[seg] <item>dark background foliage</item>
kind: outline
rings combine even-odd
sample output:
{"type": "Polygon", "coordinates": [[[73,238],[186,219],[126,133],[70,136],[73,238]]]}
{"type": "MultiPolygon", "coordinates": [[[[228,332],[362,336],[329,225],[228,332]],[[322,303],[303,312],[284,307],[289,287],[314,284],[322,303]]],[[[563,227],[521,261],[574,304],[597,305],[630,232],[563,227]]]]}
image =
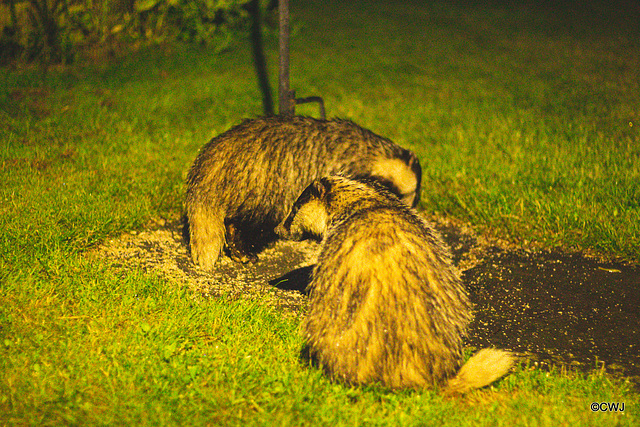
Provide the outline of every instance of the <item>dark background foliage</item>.
{"type": "Polygon", "coordinates": [[[249,4],[255,1],[264,11],[277,9],[277,2],[261,0],[3,0],[0,4],[0,66],[17,61],[39,61],[46,64],[71,63],[83,52],[99,50],[115,51],[123,46],[133,46],[145,43],[157,43],[179,40],[212,45],[217,51],[223,50],[237,37],[248,33],[250,27],[249,4]]]}

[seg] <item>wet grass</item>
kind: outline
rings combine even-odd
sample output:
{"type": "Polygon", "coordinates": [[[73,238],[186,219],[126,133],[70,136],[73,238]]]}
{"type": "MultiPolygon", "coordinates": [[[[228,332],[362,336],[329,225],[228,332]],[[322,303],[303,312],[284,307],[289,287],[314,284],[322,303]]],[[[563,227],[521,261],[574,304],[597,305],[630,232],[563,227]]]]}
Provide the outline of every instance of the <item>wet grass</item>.
{"type": "MultiPolygon", "coordinates": [[[[202,300],[185,290],[183,285],[144,271],[129,271],[83,256],[88,249],[122,232],[146,227],[152,219],[177,217],[182,209],[183,183],[187,169],[201,145],[242,118],[261,114],[260,99],[248,49],[239,45],[217,56],[205,49],[180,46],[139,51],[112,63],[49,72],[45,82],[36,70],[7,71],[0,74],[0,285],[0,424],[200,424],[313,425],[374,424],[405,425],[438,424],[632,425],[637,422],[638,394],[624,382],[596,372],[590,375],[542,371],[525,366],[493,387],[454,401],[432,392],[390,392],[374,387],[352,388],[333,383],[299,361],[298,320],[246,301],[202,300]],[[626,402],[624,414],[591,413],[590,402],[626,402]]],[[[637,262],[640,243],[640,202],[639,86],[637,9],[602,9],[593,4],[574,10],[501,5],[388,3],[360,5],[307,2],[294,5],[295,24],[292,58],[292,83],[300,96],[323,95],[330,116],[347,117],[418,152],[424,168],[422,209],[459,219],[515,243],[592,251],[637,262]]],[[[275,75],[275,40],[268,37],[268,57],[275,75]]],[[[314,107],[304,106],[297,112],[315,115],[314,107]]]]}

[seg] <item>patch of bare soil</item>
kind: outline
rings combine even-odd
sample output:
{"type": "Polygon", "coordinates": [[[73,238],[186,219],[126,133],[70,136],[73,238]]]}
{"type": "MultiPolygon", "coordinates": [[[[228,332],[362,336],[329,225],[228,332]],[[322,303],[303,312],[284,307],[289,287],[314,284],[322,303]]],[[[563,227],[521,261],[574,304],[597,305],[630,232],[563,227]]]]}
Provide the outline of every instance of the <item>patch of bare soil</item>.
{"type": "Polygon", "coordinates": [[[604,368],[608,372],[628,377],[640,387],[640,266],[601,260],[578,253],[571,254],[547,251],[525,251],[490,242],[479,242],[474,235],[453,225],[442,223],[439,227],[444,238],[452,247],[454,259],[464,261],[473,252],[472,262],[461,267],[463,281],[466,285],[476,309],[475,317],[470,327],[468,343],[479,348],[490,346],[509,349],[523,353],[542,365],[560,365],[585,371],[604,368]]]}
{"type": "Polygon", "coordinates": [[[542,362],[560,362],[584,369],[600,368],[630,376],[640,385],[640,267],[600,262],[580,254],[511,252],[495,250],[479,265],[464,272],[463,277],[478,311],[472,326],[472,342],[479,346],[492,345],[535,354],[542,362]]]}
{"type": "MultiPolygon", "coordinates": [[[[640,384],[640,266],[602,261],[579,254],[519,250],[480,238],[463,226],[442,221],[437,224],[446,242],[451,246],[454,259],[475,305],[476,315],[469,332],[468,344],[478,347],[495,346],[523,353],[542,364],[560,364],[582,370],[602,369],[626,376],[640,384]]],[[[187,284],[195,291],[205,296],[225,295],[234,297],[260,300],[289,314],[300,315],[306,303],[305,291],[319,246],[313,242],[277,242],[259,254],[259,262],[244,266],[222,256],[215,271],[208,272],[194,266],[189,255],[181,221],[176,221],[157,229],[126,235],[108,242],[93,252],[92,256],[108,258],[121,268],[141,267],[187,284]]]]}
{"type": "Polygon", "coordinates": [[[141,268],[147,271],[157,273],[176,281],[185,283],[194,291],[206,297],[219,296],[257,300],[280,309],[289,314],[299,314],[307,298],[298,290],[306,285],[291,283],[296,280],[309,281],[304,271],[310,271],[317,254],[318,244],[314,242],[278,242],[260,253],[258,263],[245,265],[232,261],[228,256],[222,256],[217,263],[215,271],[207,271],[200,268],[193,263],[189,254],[182,221],[176,221],[161,228],[124,235],[117,239],[113,239],[91,252],[90,256],[111,260],[116,268],[141,268]],[[286,272],[302,271],[302,276],[286,272]]]}

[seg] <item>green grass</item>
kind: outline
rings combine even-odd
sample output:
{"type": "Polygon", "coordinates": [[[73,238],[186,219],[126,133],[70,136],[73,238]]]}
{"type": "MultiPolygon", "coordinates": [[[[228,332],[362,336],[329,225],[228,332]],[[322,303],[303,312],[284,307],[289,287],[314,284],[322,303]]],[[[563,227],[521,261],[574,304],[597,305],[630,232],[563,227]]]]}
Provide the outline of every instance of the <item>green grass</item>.
{"type": "Polygon", "coordinates": [[[524,12],[516,7],[444,6],[438,3],[417,8],[402,1],[388,6],[367,9],[361,18],[356,6],[324,7],[324,14],[307,13],[305,23],[308,34],[323,26],[326,13],[345,26],[359,17],[351,30],[325,33],[309,42],[306,38],[294,44],[294,78],[299,76],[298,93],[315,92],[324,95],[331,112],[351,118],[417,151],[423,161],[424,209],[456,217],[519,243],[538,242],[544,246],[593,251],[639,261],[640,251],[640,112],[640,76],[637,65],[638,31],[633,27],[633,9],[610,7],[609,12],[591,11],[588,4],[566,10],[524,12]],[[320,68],[314,58],[323,58],[320,68]],[[322,53],[331,45],[331,54],[322,53]]]}
{"type": "MultiPolygon", "coordinates": [[[[124,231],[144,228],[154,218],[175,218],[181,213],[185,173],[202,144],[245,117],[259,115],[262,107],[248,48],[240,43],[222,54],[187,46],[141,50],[115,62],[50,72],[44,83],[38,70],[3,70],[0,79],[0,425],[98,424],[323,425],[618,425],[638,424],[638,394],[628,384],[597,372],[586,375],[523,367],[491,388],[451,401],[433,392],[390,392],[374,387],[351,388],[332,383],[299,360],[298,319],[246,301],[208,300],[189,293],[184,284],[141,271],[127,270],[85,256],[87,250],[124,231]],[[587,406],[593,401],[626,402],[625,414],[593,414],[587,406]]],[[[418,152],[424,169],[422,208],[429,213],[450,216],[521,245],[589,251],[640,262],[640,106],[637,8],[602,9],[592,5],[548,11],[530,6],[456,4],[365,3],[295,2],[291,81],[299,96],[323,95],[329,115],[349,118],[418,152]]],[[[276,39],[267,38],[268,57],[275,89],[276,39]]],[[[314,106],[303,106],[297,112],[315,115],[314,106]]]]}

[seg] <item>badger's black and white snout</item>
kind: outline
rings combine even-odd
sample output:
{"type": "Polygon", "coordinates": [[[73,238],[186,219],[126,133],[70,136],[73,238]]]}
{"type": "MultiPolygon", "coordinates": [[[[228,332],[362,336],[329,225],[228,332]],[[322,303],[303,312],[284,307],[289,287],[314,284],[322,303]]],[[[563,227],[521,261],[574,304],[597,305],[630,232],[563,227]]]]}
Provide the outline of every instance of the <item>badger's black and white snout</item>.
{"type": "Polygon", "coordinates": [[[328,213],[326,204],[324,199],[326,190],[325,186],[321,185],[320,181],[315,181],[307,187],[295,202],[285,220],[276,227],[275,232],[282,238],[290,240],[298,241],[310,238],[320,241],[326,230],[328,218],[328,213]]]}

